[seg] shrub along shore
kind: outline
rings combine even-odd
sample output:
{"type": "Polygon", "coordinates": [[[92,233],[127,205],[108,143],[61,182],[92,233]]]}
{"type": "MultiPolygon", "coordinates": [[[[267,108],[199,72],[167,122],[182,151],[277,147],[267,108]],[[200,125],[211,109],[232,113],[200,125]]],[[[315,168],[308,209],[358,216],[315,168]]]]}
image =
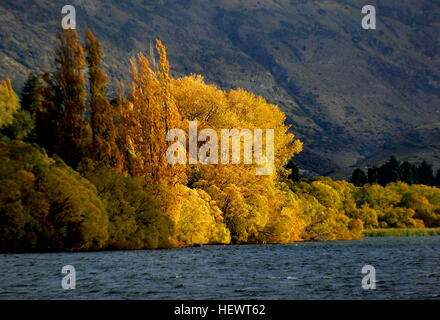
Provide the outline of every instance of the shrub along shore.
{"type": "Polygon", "coordinates": [[[364,230],[364,236],[367,237],[408,237],[408,236],[412,237],[417,236],[440,236],[440,228],[424,228],[420,229],[410,228],[405,228],[401,229],[395,228],[390,228],[388,229],[376,229],[364,230]]]}

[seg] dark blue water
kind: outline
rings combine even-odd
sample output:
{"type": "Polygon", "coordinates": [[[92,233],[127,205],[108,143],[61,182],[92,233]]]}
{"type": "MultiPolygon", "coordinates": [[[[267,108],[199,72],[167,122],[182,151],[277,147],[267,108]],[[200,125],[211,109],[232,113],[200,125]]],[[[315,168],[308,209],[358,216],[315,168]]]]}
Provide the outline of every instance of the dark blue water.
{"type": "Polygon", "coordinates": [[[405,237],[401,238],[367,238],[361,241],[315,242],[281,245],[209,246],[194,248],[148,251],[124,251],[81,253],[0,254],[0,299],[440,299],[440,237],[405,237]],[[61,286],[63,265],[73,265],[76,270],[76,290],[64,290],[61,286]],[[376,271],[376,290],[363,290],[361,283],[364,276],[361,272],[363,265],[373,265],[376,271]]]}

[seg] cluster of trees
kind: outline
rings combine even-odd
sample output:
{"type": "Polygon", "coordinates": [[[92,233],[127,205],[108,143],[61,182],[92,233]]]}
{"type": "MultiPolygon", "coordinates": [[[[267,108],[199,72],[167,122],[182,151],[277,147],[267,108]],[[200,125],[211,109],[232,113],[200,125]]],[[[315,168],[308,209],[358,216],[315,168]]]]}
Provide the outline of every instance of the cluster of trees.
{"type": "MultiPolygon", "coordinates": [[[[365,229],[386,228],[411,228],[440,227],[440,189],[433,187],[418,184],[410,185],[404,182],[389,183],[385,187],[377,184],[358,187],[346,181],[333,181],[329,178],[316,178],[311,180],[292,184],[292,188],[298,197],[313,197],[330,212],[323,215],[322,219],[333,219],[342,223],[346,217],[360,220],[362,225],[365,229]]],[[[308,223],[308,228],[314,225],[308,223]]],[[[351,225],[356,222],[352,220],[351,225]]]]}
{"type": "Polygon", "coordinates": [[[279,202],[275,183],[278,173],[270,177],[256,177],[254,171],[256,165],[229,166],[171,165],[165,160],[168,143],[165,138],[167,131],[174,128],[188,129],[188,121],[197,120],[200,129],[209,127],[219,131],[224,128],[274,128],[276,142],[276,164],[282,171],[282,165],[301,148],[301,143],[293,140],[293,135],[287,133],[284,115],[277,107],[243,90],[225,92],[205,83],[200,75],[176,79],[170,77],[165,47],[158,40],[156,45],[158,60],[154,52],[148,58],[142,54],[131,60],[132,87],[128,94],[121,92],[110,102],[106,96],[105,88],[108,79],[101,67],[101,46],[90,30],[86,31],[84,47],[79,44],[77,34],[72,30],[64,30],[59,33],[55,56],[55,71],[39,77],[31,75],[26,83],[19,101],[8,79],[1,84],[1,183],[9,192],[2,193],[0,223],[2,230],[0,244],[1,250],[74,250],[111,248],[124,249],[135,249],[179,246],[194,243],[231,243],[275,241],[280,237],[288,241],[298,240],[293,226],[298,220],[295,212],[286,212],[281,221],[276,212],[284,210],[284,203],[279,202]],[[292,222],[292,228],[283,230],[288,235],[272,234],[268,230],[281,230],[276,223],[292,222]],[[25,178],[30,181],[24,185],[20,180],[25,178]]]}
{"type": "Polygon", "coordinates": [[[103,201],[99,198],[96,188],[92,183],[64,164],[62,160],[57,157],[49,158],[43,150],[19,140],[10,143],[0,142],[0,224],[1,228],[0,237],[0,247],[2,251],[41,250],[54,250],[73,249],[82,250],[103,247],[108,237],[108,218],[103,201]]]}
{"type": "Polygon", "coordinates": [[[380,167],[369,167],[366,174],[361,168],[355,169],[352,174],[351,181],[355,186],[362,186],[368,183],[369,185],[378,184],[385,186],[389,183],[394,182],[402,181],[410,185],[415,184],[422,184],[430,186],[440,186],[440,168],[434,177],[432,166],[425,161],[418,164],[413,164],[407,161],[399,162],[395,156],[391,156],[389,160],[380,167]]]}
{"type": "Polygon", "coordinates": [[[285,115],[274,105],[241,89],[224,91],[206,83],[201,75],[193,75],[176,79],[171,77],[165,48],[159,40],[156,44],[157,54],[152,51],[149,57],[140,54],[130,62],[132,81],[129,94],[121,90],[112,101],[107,100],[105,88],[108,79],[101,67],[101,46],[90,30],[86,31],[84,48],[79,43],[74,30],[64,30],[59,33],[55,56],[55,71],[41,77],[30,75],[19,100],[8,79],[0,84],[0,251],[131,249],[161,248],[203,243],[286,243],[304,240],[360,239],[364,227],[409,226],[437,226],[439,208],[437,188],[410,186],[403,183],[382,187],[378,185],[361,188],[349,183],[320,179],[299,182],[298,172],[289,160],[302,149],[302,143],[294,138],[284,123],[285,115]],[[189,129],[188,122],[197,120],[199,130],[210,128],[219,132],[223,128],[274,129],[274,170],[271,175],[261,176],[255,174],[256,163],[219,165],[185,164],[170,165],[166,160],[166,151],[170,143],[165,140],[167,131],[174,128],[189,129]]]}

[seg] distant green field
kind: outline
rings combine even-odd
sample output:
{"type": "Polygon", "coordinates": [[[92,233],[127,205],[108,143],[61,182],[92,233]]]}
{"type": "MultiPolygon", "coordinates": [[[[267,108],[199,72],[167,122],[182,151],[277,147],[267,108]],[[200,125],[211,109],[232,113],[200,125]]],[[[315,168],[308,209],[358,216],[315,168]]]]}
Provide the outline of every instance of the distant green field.
{"type": "Polygon", "coordinates": [[[440,228],[435,228],[413,229],[404,229],[391,228],[387,229],[373,229],[364,231],[364,237],[394,237],[415,236],[440,236],[440,228]]]}

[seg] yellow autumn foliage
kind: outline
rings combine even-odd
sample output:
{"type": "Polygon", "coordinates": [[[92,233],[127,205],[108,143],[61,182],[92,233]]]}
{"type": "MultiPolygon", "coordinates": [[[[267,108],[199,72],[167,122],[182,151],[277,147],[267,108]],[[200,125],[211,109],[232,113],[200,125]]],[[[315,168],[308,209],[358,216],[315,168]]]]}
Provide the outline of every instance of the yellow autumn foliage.
{"type": "Polygon", "coordinates": [[[19,99],[12,87],[10,79],[7,76],[6,80],[2,80],[0,83],[0,127],[8,124],[12,122],[14,112],[19,109],[19,99]]]}
{"type": "Polygon", "coordinates": [[[191,189],[182,185],[178,185],[174,188],[178,195],[179,207],[177,211],[178,215],[174,219],[176,231],[178,241],[183,245],[202,243],[230,243],[230,233],[225,224],[222,214],[215,201],[204,191],[200,189],[191,189]]]}
{"type": "MultiPolygon", "coordinates": [[[[0,85],[0,136],[0,160],[0,250],[57,250],[138,249],[163,248],[199,244],[258,243],[287,243],[312,240],[349,240],[362,238],[364,229],[383,227],[407,228],[440,227],[440,189],[421,185],[408,185],[402,182],[358,187],[346,181],[337,181],[321,177],[294,182],[288,179],[290,171],[284,168],[288,161],[302,150],[302,142],[295,138],[285,123],[286,117],[279,107],[243,89],[222,90],[211,84],[207,84],[200,74],[175,79],[171,77],[166,48],[159,40],[155,43],[159,59],[157,65],[153,53],[148,58],[141,53],[130,61],[132,82],[129,95],[119,93],[113,109],[105,97],[106,76],[100,68],[100,43],[88,32],[86,44],[90,75],[92,120],[83,119],[81,112],[86,108],[83,75],[71,89],[67,83],[46,82],[45,99],[42,107],[43,114],[30,116],[43,119],[58,129],[58,120],[63,120],[71,132],[59,132],[76,138],[79,126],[70,125],[52,93],[65,88],[73,90],[71,108],[75,113],[72,119],[92,130],[94,142],[91,148],[84,139],[69,139],[89,156],[78,156],[78,172],[67,166],[71,145],[58,140],[59,145],[52,146],[47,138],[44,146],[51,156],[46,155],[44,150],[15,139],[21,139],[26,135],[9,133],[25,131],[24,116],[11,121],[13,113],[20,107],[8,77],[0,85]],[[169,164],[165,154],[171,144],[165,137],[170,129],[181,129],[189,136],[189,123],[196,120],[198,130],[209,128],[216,132],[220,144],[222,129],[263,130],[262,149],[266,151],[267,139],[263,131],[271,128],[274,132],[274,171],[268,175],[257,175],[256,146],[252,145],[253,163],[244,163],[245,139],[240,141],[240,164],[169,164]],[[60,159],[52,150],[65,150],[60,159]]],[[[70,48],[65,41],[63,48],[67,56],[78,50],[77,71],[84,65],[82,50],[73,31],[68,31],[76,46],[70,48]]],[[[63,62],[58,60],[58,76],[62,76],[63,62]]]]}

